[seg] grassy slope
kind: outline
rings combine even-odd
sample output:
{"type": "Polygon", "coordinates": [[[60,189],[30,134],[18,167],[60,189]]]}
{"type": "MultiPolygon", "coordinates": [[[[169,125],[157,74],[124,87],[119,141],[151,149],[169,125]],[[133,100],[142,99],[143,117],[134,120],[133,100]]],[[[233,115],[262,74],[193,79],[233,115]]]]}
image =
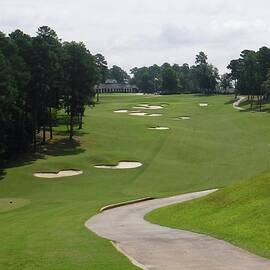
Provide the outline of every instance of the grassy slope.
{"type": "Polygon", "coordinates": [[[169,96],[165,97],[108,95],[102,98],[102,103],[92,110],[87,110],[83,134],[77,137],[79,145],[71,145],[66,150],[60,143],[51,151],[42,159],[22,163],[6,170],[0,182],[0,198],[18,198],[31,200],[31,203],[20,209],[0,213],[0,243],[6,243],[0,246],[0,269],[11,270],[17,269],[64,270],[77,269],[79,264],[80,269],[106,270],[135,269],[122,255],[117,253],[108,241],[99,238],[84,228],[84,222],[98,211],[101,206],[112,203],[147,196],[166,196],[205,189],[225,186],[240,179],[256,175],[269,168],[269,159],[265,158],[270,152],[269,141],[270,128],[268,115],[240,113],[232,109],[227,97],[169,96]],[[114,114],[113,110],[131,107],[141,102],[152,103],[167,102],[171,104],[163,110],[164,116],[160,118],[142,117],[132,117],[125,114],[114,114]],[[84,175],[56,180],[43,180],[33,177],[34,172],[39,171],[68,169],[66,168],[80,169],[84,171],[84,175]],[[143,162],[144,166],[138,169],[123,171],[111,171],[95,169],[93,165],[99,163],[112,163],[121,160],[137,160],[143,162]],[[171,131],[149,131],[146,127],[154,125],[167,126],[171,127],[171,131]],[[175,121],[170,118],[182,115],[192,115],[191,121],[175,121]],[[198,102],[210,102],[209,108],[199,108],[198,102]]]}
{"type": "Polygon", "coordinates": [[[194,201],[162,208],[148,214],[147,219],[153,222],[166,226],[194,231],[215,236],[215,237],[226,240],[234,244],[265,257],[270,258],[270,213],[269,209],[270,201],[270,173],[266,173],[243,182],[231,186],[221,190],[207,197],[199,199],[194,201]]]}

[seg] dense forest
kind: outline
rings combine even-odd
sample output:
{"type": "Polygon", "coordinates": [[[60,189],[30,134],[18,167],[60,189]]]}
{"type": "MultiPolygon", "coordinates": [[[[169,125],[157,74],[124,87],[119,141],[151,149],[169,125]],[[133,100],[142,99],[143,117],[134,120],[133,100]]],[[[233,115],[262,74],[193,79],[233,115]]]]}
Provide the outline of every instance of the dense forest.
{"type": "MultiPolygon", "coordinates": [[[[189,93],[200,92],[205,94],[209,94],[214,93],[218,85],[219,81],[219,76],[217,68],[212,65],[208,63],[208,57],[204,52],[200,52],[196,57],[195,63],[196,64],[190,67],[189,64],[177,65],[179,64],[170,65],[169,63],[165,63],[161,66],[155,65],[149,67],[145,67],[139,68],[135,67],[130,71],[133,76],[130,83],[137,85],[142,91],[147,92],[159,92],[167,94],[180,93],[189,93]]],[[[226,85],[227,89],[230,85],[226,85]]]]}
{"type": "Polygon", "coordinates": [[[228,66],[229,72],[220,76],[216,67],[208,63],[207,55],[202,51],[196,56],[195,65],[190,66],[186,63],[182,65],[165,63],[161,66],[155,65],[149,67],[135,68],[131,70],[132,77],[131,82],[139,87],[143,92],[158,92],[171,94],[176,93],[197,93],[212,94],[218,92],[222,92],[226,93],[227,89],[235,88],[237,94],[247,95],[252,102],[251,106],[256,96],[259,103],[268,98],[270,91],[270,48],[262,47],[259,51],[245,50],[242,52],[239,59],[232,60],[228,66]]]}
{"type": "Polygon", "coordinates": [[[102,54],[92,55],[83,43],[71,42],[62,42],[58,37],[55,31],[45,25],[38,29],[36,36],[32,37],[19,30],[14,31],[8,36],[0,32],[0,153],[1,157],[28,150],[31,146],[35,152],[38,141],[44,142],[48,139],[53,139],[53,127],[58,121],[58,111],[64,112],[66,116],[65,120],[68,127],[68,135],[71,140],[73,138],[75,125],[81,130],[82,127],[84,111],[86,105],[94,105],[93,97],[95,96],[94,86],[104,80],[104,73],[107,73],[107,64],[102,54]]]}

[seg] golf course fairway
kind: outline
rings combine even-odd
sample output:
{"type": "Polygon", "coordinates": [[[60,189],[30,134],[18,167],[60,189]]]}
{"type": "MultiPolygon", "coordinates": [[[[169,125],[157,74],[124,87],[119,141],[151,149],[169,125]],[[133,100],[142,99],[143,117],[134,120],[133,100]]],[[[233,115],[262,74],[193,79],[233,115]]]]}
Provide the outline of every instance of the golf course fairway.
{"type": "MultiPolygon", "coordinates": [[[[34,156],[28,155],[13,161],[10,166],[0,171],[0,199],[5,202],[10,198],[18,198],[26,203],[17,208],[8,208],[5,203],[0,205],[4,210],[0,210],[0,269],[9,270],[69,270],[73,269],[88,270],[126,270],[137,269],[107,241],[88,231],[84,224],[90,217],[96,215],[102,206],[145,197],[166,197],[186,193],[218,188],[220,191],[209,198],[225,198],[223,188],[232,185],[232,194],[237,202],[237,197],[246,192],[243,180],[255,177],[270,169],[270,119],[268,114],[241,112],[234,110],[230,96],[205,96],[183,95],[167,96],[115,94],[113,95],[101,95],[101,102],[93,109],[87,108],[82,131],[77,131],[74,142],[69,142],[65,133],[65,125],[57,127],[58,135],[53,142],[40,149],[40,154],[34,156]],[[113,113],[124,108],[130,111],[141,104],[148,104],[152,106],[159,106],[168,104],[160,110],[146,110],[150,114],[163,114],[159,117],[135,117],[125,113],[113,113]],[[100,164],[118,164],[119,161],[134,161],[142,163],[142,167],[124,170],[110,170],[94,168],[100,164]],[[71,169],[82,171],[80,175],[53,179],[38,178],[33,175],[39,172],[57,172],[71,169]],[[165,133],[148,129],[152,127],[170,127],[165,133]],[[173,119],[187,115],[191,118],[186,121],[177,121],[173,119]],[[208,107],[199,107],[204,103],[208,103],[208,107]]],[[[197,230],[218,236],[258,253],[270,257],[267,252],[257,248],[260,244],[248,245],[243,241],[238,241],[236,233],[229,230],[220,235],[218,225],[210,229],[200,228],[187,222],[195,212],[186,213],[185,228],[197,230]]],[[[178,227],[178,221],[174,223],[162,218],[171,210],[162,209],[154,221],[178,227]]],[[[179,208],[197,209],[200,203],[206,205],[208,198],[204,198],[198,201],[185,204],[179,208]]],[[[267,217],[256,216],[253,211],[248,214],[267,228],[267,217]]],[[[251,230],[254,223],[246,223],[245,231],[251,230]]],[[[173,206],[174,214],[178,215],[178,206],[173,206]]],[[[209,206],[209,212],[219,206],[209,206]]],[[[250,241],[256,242],[258,238],[254,237],[250,241]]],[[[227,214],[224,208],[224,223],[227,214]]],[[[223,219],[220,211],[217,218],[223,219]]],[[[221,205],[226,205],[226,201],[220,201],[221,205]]],[[[251,187],[254,193],[257,189],[251,187]]]]}

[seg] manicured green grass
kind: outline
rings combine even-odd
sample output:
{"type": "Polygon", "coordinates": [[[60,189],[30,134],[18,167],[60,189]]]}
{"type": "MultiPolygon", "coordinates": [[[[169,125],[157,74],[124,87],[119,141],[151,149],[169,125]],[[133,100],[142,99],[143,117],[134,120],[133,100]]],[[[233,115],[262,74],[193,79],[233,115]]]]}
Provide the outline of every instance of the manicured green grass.
{"type": "Polygon", "coordinates": [[[3,198],[5,199],[0,199],[0,213],[3,212],[11,211],[12,210],[23,207],[28,204],[30,203],[30,201],[25,199],[11,198],[3,198]]]}
{"type": "Polygon", "coordinates": [[[265,257],[270,258],[270,213],[269,209],[270,201],[270,173],[265,173],[261,175],[223,189],[211,195],[194,201],[162,208],[148,214],[147,219],[155,223],[170,227],[177,228],[208,234],[227,241],[265,257]]]}
{"type": "MultiPolygon", "coordinates": [[[[94,109],[87,109],[83,131],[76,136],[76,142],[69,143],[64,139],[53,145],[46,146],[47,150],[41,158],[27,157],[20,161],[18,160],[0,176],[0,198],[17,198],[29,200],[31,203],[20,208],[0,213],[0,269],[11,270],[53,270],[69,270],[73,269],[90,270],[121,270],[136,269],[127,259],[116,251],[109,242],[96,236],[84,227],[84,222],[98,212],[99,208],[108,204],[149,196],[159,197],[226,186],[237,181],[257,175],[269,168],[270,136],[270,117],[266,114],[255,114],[241,113],[233,109],[228,97],[222,96],[204,97],[188,95],[159,97],[155,96],[107,95],[101,97],[101,103],[94,109]],[[154,110],[153,113],[162,112],[164,117],[139,117],[113,113],[117,109],[130,109],[134,106],[142,103],[157,104],[166,103],[170,104],[162,110],[154,110]],[[58,171],[65,169],[76,169],[83,170],[84,174],[74,177],[60,178],[56,180],[34,178],[33,173],[40,171],[58,171]],[[120,171],[116,170],[111,171],[93,168],[95,164],[115,164],[121,160],[141,161],[144,165],[137,169],[120,171]],[[149,126],[170,126],[168,131],[147,130],[149,126]],[[190,120],[176,121],[171,118],[185,115],[191,116],[190,120]],[[202,108],[197,104],[209,101],[209,107],[202,108]]],[[[58,129],[58,133],[62,135],[64,127],[58,129]]]]}

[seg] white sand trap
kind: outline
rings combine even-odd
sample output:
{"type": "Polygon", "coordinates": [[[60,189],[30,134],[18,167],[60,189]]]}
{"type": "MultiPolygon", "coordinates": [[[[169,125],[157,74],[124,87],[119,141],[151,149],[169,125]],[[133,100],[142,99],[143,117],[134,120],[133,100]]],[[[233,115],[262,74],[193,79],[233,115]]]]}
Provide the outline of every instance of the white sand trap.
{"type": "Polygon", "coordinates": [[[144,112],[133,112],[128,115],[135,116],[145,116],[148,114],[144,112]]]}
{"type": "Polygon", "coordinates": [[[189,116],[182,116],[173,118],[171,119],[178,121],[185,120],[189,120],[192,118],[189,116]]]}
{"type": "Polygon", "coordinates": [[[199,106],[202,107],[208,107],[208,103],[200,103],[199,106]]]}
{"type": "Polygon", "coordinates": [[[140,109],[153,110],[163,109],[163,106],[157,105],[142,104],[138,104],[140,105],[132,108],[136,109],[140,109]]]}
{"type": "Polygon", "coordinates": [[[163,109],[163,106],[153,105],[152,106],[148,106],[147,109],[155,110],[159,109],[163,109]]]}
{"type": "Polygon", "coordinates": [[[120,110],[113,111],[116,113],[128,113],[128,110],[124,109],[120,110]]]}
{"type": "Polygon", "coordinates": [[[153,117],[159,117],[163,115],[161,114],[148,114],[148,116],[153,117]]]}
{"type": "Polygon", "coordinates": [[[137,168],[142,166],[143,164],[139,162],[127,161],[121,161],[123,162],[119,162],[118,165],[96,165],[95,168],[104,169],[132,169],[137,168]]]}
{"type": "Polygon", "coordinates": [[[39,172],[34,174],[35,177],[44,178],[56,178],[67,177],[79,175],[83,173],[82,171],[78,170],[61,170],[63,171],[55,172],[39,172]]]}
{"type": "Polygon", "coordinates": [[[171,128],[167,127],[151,127],[147,129],[154,130],[168,130],[171,128]]]}

